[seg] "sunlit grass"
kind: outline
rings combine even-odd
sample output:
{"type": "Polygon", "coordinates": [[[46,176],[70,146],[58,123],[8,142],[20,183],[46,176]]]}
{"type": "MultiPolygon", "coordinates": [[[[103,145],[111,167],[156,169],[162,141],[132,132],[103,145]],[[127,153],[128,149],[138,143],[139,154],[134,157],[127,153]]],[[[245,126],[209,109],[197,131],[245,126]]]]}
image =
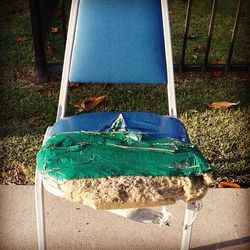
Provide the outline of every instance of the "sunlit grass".
{"type": "MultiPolygon", "coordinates": [[[[1,9],[0,25],[1,33],[0,42],[1,48],[0,113],[0,183],[13,183],[20,184],[33,183],[36,153],[41,145],[43,135],[47,126],[53,124],[55,120],[59,91],[60,75],[51,76],[50,83],[39,85],[35,84],[36,76],[32,63],[33,53],[28,6],[26,1],[5,1],[1,4],[7,7],[1,9]],[[28,40],[21,42],[16,42],[16,38],[24,35],[28,40]]],[[[176,86],[177,103],[179,118],[186,126],[192,141],[199,147],[206,158],[214,168],[214,177],[219,179],[224,178],[230,178],[242,184],[250,185],[249,170],[250,163],[249,142],[249,122],[250,118],[249,93],[249,76],[245,73],[231,73],[220,78],[211,78],[209,74],[192,74],[187,73],[183,75],[176,75],[176,86]],[[207,105],[216,101],[240,102],[239,106],[229,111],[210,110],[207,105]]],[[[167,86],[153,86],[83,85],[69,91],[67,115],[76,114],[73,104],[83,98],[109,94],[106,100],[93,111],[148,111],[163,114],[168,114],[167,97],[167,86]]],[[[210,57],[211,62],[218,60],[226,60],[227,49],[237,1],[219,1],[217,19],[210,57]]],[[[204,50],[194,52],[193,47],[198,43],[205,47],[211,1],[202,1],[194,0],[190,34],[196,38],[189,40],[186,58],[188,62],[196,63],[202,62],[204,50]]],[[[185,16],[186,1],[172,0],[170,3],[173,50],[175,62],[179,62],[185,16]]],[[[246,50],[247,36],[246,26],[250,8],[244,7],[234,58],[234,62],[245,62],[249,56],[250,50],[246,50]]],[[[47,57],[50,62],[62,62],[63,52],[62,34],[59,27],[59,34],[50,34],[49,40],[57,50],[47,57]]],[[[59,26],[59,20],[56,20],[55,25],[59,26]]]]}

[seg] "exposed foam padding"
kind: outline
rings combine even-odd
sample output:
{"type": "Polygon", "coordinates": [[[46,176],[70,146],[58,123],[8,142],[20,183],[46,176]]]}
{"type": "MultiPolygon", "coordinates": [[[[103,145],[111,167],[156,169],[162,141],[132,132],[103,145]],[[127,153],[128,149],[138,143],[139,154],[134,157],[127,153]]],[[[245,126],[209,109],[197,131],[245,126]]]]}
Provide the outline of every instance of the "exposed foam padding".
{"type": "Polygon", "coordinates": [[[83,204],[91,207],[97,210],[122,209],[147,207],[162,206],[175,203],[178,200],[182,200],[188,202],[201,199],[207,192],[210,184],[212,180],[210,174],[207,173],[199,176],[189,177],[153,177],[135,176],[89,179],[69,180],[60,185],[65,195],[65,198],[71,201],[79,202],[83,204]]]}

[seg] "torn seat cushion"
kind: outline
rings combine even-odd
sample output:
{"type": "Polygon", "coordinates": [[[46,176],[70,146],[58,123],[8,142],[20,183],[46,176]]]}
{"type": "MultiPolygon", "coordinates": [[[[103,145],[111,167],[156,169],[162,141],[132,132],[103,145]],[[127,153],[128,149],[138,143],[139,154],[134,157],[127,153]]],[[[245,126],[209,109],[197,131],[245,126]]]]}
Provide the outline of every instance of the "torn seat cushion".
{"type": "MultiPolygon", "coordinates": [[[[44,177],[58,183],[58,187],[63,191],[66,198],[70,200],[81,202],[96,209],[107,209],[141,207],[165,205],[180,199],[187,201],[198,199],[205,195],[209,182],[208,173],[211,169],[195,145],[188,142],[184,126],[176,119],[167,117],[158,117],[154,114],[150,124],[142,120],[136,121],[127,119],[126,114],[114,113],[110,116],[100,116],[104,121],[97,126],[95,132],[81,131],[55,133],[56,129],[63,128],[62,124],[56,124],[52,130],[55,134],[45,142],[37,156],[38,169],[44,177]],[[165,130],[161,131],[158,126],[152,126],[157,119],[162,122],[162,127],[169,127],[168,121],[175,122],[178,130],[183,132],[181,136],[175,135],[176,139],[167,136],[171,131],[165,130]],[[150,129],[146,132],[142,132],[138,129],[145,123],[150,129]],[[133,125],[135,130],[131,130],[128,124],[133,125]]],[[[79,119],[77,115],[74,119],[79,119]]]]}
{"type": "Polygon", "coordinates": [[[164,138],[172,138],[187,142],[189,142],[189,138],[186,130],[184,125],[176,118],[158,114],[146,112],[96,112],[98,113],[93,113],[78,115],[62,118],[61,120],[54,124],[50,133],[51,136],[56,134],[68,132],[83,131],[95,131],[102,132],[109,131],[112,125],[116,119],[118,119],[119,115],[122,115],[124,122],[124,129],[127,130],[137,131],[142,133],[147,134],[153,137],[164,138]]]}

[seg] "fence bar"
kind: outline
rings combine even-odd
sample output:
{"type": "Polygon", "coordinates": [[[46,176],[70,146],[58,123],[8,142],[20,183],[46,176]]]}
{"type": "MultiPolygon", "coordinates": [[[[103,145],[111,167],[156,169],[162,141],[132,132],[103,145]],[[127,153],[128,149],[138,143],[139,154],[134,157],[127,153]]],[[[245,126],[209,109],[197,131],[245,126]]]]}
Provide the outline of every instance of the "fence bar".
{"type": "Polygon", "coordinates": [[[184,36],[183,41],[182,51],[180,65],[179,72],[181,73],[183,70],[183,66],[185,62],[185,56],[187,44],[188,33],[190,20],[191,15],[192,1],[193,0],[188,0],[186,16],[184,32],[184,36]]]}
{"type": "MultiPolygon", "coordinates": [[[[232,56],[238,28],[241,10],[243,5],[243,0],[238,0],[238,3],[230,45],[228,53],[227,62],[224,64],[209,64],[208,60],[210,49],[210,43],[212,39],[213,28],[215,20],[216,11],[218,2],[217,0],[213,0],[208,35],[207,43],[204,60],[204,64],[185,64],[185,56],[187,44],[189,24],[190,23],[192,4],[192,0],[188,0],[187,5],[184,33],[183,44],[181,58],[181,62],[173,65],[176,72],[189,71],[197,71],[205,70],[209,71],[218,69],[226,73],[230,70],[231,71],[250,71],[250,63],[238,64],[231,64],[231,60],[232,56]]],[[[52,1],[52,0],[29,0],[32,24],[32,29],[36,63],[38,83],[47,82],[48,78],[48,72],[61,72],[62,68],[62,64],[53,64],[47,63],[46,58],[46,46],[47,36],[46,27],[49,27],[47,23],[46,25],[47,19],[45,15],[45,9],[46,7],[44,3],[52,1]]],[[[64,40],[67,34],[66,29],[67,17],[65,11],[66,4],[66,0],[60,0],[61,4],[62,17],[63,35],[64,40]]],[[[53,0],[53,1],[58,2],[58,0],[53,0]]]]}
{"type": "Polygon", "coordinates": [[[211,15],[209,29],[207,43],[205,53],[204,59],[204,63],[202,71],[204,72],[207,68],[209,52],[210,50],[212,37],[214,25],[215,19],[215,14],[217,7],[217,0],[213,0],[211,15]]]}
{"type": "MultiPolygon", "coordinates": [[[[189,71],[196,72],[201,71],[203,67],[203,64],[184,64],[183,66],[183,70],[185,71],[189,71]]],[[[250,71],[250,64],[231,64],[230,66],[230,70],[233,71],[250,71]]],[[[218,70],[225,70],[226,66],[226,64],[207,64],[207,71],[218,70]]],[[[180,66],[180,64],[174,64],[174,70],[177,71],[179,70],[180,66]]]]}
{"type": "MultiPolygon", "coordinates": [[[[201,71],[203,67],[203,64],[184,64],[183,66],[183,70],[187,71],[198,72],[196,71],[201,71]]],[[[230,66],[230,70],[233,71],[250,71],[250,64],[231,64],[230,66]]],[[[50,72],[57,73],[61,73],[63,65],[61,64],[55,64],[49,63],[51,64],[47,64],[48,70],[50,72]]],[[[208,64],[207,67],[207,71],[218,70],[224,70],[226,66],[226,64],[208,64]]],[[[174,64],[174,70],[179,72],[180,64],[174,64]]]]}
{"type": "Polygon", "coordinates": [[[239,22],[242,6],[243,0],[239,0],[236,14],[234,23],[233,30],[232,34],[231,41],[228,53],[227,61],[226,64],[225,73],[227,73],[231,65],[231,61],[234,47],[236,38],[236,36],[238,28],[239,22]]]}
{"type": "Polygon", "coordinates": [[[46,57],[45,45],[44,41],[45,41],[44,22],[43,8],[44,8],[43,4],[41,1],[37,1],[29,0],[30,11],[32,28],[33,41],[35,53],[35,58],[37,73],[37,82],[40,83],[47,82],[48,78],[47,70],[46,57]]]}

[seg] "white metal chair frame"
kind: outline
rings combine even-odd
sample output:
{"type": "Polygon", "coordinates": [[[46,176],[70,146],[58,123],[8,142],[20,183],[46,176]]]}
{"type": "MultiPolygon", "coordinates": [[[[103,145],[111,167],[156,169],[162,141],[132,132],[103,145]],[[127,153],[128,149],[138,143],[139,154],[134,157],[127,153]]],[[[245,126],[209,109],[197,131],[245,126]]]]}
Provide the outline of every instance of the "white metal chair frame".
{"type": "MultiPolygon", "coordinates": [[[[65,115],[69,77],[70,66],[75,34],[76,23],[79,5],[80,0],[72,0],[69,22],[67,40],[65,52],[63,69],[61,83],[60,93],[57,114],[56,121],[62,119],[65,115]]],[[[172,53],[171,38],[169,19],[168,4],[167,0],[161,0],[162,17],[164,37],[166,65],[167,69],[168,89],[168,94],[169,116],[177,117],[175,90],[174,77],[172,53]]],[[[35,195],[36,217],[37,226],[38,246],[39,250],[43,250],[46,249],[45,221],[44,214],[44,186],[43,177],[36,168],[35,183],[35,195]]],[[[193,222],[196,217],[198,211],[201,207],[201,201],[197,201],[195,202],[187,203],[186,207],[181,245],[181,250],[189,249],[193,222]]],[[[48,127],[44,137],[43,145],[48,138],[51,127],[48,127]]]]}

